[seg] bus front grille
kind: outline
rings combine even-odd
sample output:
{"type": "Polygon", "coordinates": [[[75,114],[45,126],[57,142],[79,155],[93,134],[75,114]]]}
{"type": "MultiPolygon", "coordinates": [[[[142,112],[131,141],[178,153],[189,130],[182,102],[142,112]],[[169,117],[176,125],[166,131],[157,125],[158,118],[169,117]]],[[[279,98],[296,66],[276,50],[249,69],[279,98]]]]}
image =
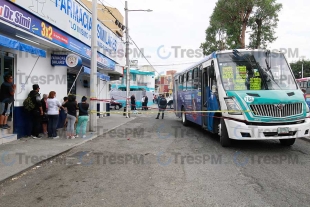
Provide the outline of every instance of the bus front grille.
{"type": "Polygon", "coordinates": [[[254,115],[257,116],[276,117],[285,117],[297,115],[302,114],[302,103],[294,103],[292,104],[254,104],[250,105],[251,110],[254,115]]]}

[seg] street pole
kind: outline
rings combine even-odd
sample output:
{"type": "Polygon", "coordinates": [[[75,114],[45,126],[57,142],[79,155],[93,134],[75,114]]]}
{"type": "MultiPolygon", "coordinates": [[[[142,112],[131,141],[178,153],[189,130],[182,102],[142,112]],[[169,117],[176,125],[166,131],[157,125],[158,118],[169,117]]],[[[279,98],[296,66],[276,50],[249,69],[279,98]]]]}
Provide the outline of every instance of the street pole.
{"type": "Polygon", "coordinates": [[[127,65],[126,74],[126,118],[129,118],[129,113],[128,115],[129,110],[129,106],[130,106],[128,97],[129,99],[130,84],[129,75],[130,77],[130,72],[129,55],[129,35],[128,18],[128,8],[127,1],[125,1],[125,10],[126,28],[126,67],[127,65]]]}
{"type": "Polygon", "coordinates": [[[303,62],[302,64],[302,79],[303,77],[303,62]]]}
{"type": "Polygon", "coordinates": [[[90,129],[91,133],[96,131],[97,121],[97,113],[95,113],[97,110],[97,37],[96,33],[97,23],[97,1],[92,0],[92,20],[91,41],[91,65],[90,86],[90,107],[91,111],[90,116],[90,129]]]}

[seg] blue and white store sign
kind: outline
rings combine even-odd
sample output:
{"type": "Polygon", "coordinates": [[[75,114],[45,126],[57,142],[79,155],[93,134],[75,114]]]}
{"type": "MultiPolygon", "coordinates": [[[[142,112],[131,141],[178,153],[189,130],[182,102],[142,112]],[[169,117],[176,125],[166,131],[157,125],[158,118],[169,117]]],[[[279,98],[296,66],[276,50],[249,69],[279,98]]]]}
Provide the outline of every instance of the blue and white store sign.
{"type": "Polygon", "coordinates": [[[82,66],[82,61],[81,57],[78,56],[74,54],[64,55],[58,55],[52,54],[51,57],[51,65],[54,66],[66,66],[72,68],[82,66]]]}
{"type": "MultiPolygon", "coordinates": [[[[91,38],[92,20],[92,16],[89,10],[76,0],[46,0],[42,1],[34,0],[12,0],[13,2],[26,10],[43,19],[50,24],[55,26],[69,34],[73,37],[85,43],[89,46],[91,46],[91,38]]],[[[98,40],[98,51],[111,59],[116,62],[120,64],[124,63],[125,59],[124,43],[111,31],[99,21],[96,28],[98,40]]]]}

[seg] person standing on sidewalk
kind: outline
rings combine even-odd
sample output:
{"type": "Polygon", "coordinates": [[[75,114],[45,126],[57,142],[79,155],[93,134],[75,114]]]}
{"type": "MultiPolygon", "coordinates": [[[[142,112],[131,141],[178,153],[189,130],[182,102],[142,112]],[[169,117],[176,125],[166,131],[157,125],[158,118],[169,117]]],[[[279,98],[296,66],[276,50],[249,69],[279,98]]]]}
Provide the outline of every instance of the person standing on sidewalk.
{"type": "Polygon", "coordinates": [[[48,134],[47,129],[48,121],[47,108],[48,108],[47,104],[47,100],[48,96],[47,94],[43,94],[43,97],[41,101],[43,111],[42,122],[42,126],[44,135],[47,136],[48,134]]]}
{"type": "Polygon", "coordinates": [[[63,104],[62,106],[67,108],[67,139],[73,139],[75,138],[74,133],[74,126],[76,121],[77,111],[78,107],[77,106],[76,97],[72,95],[71,94],[68,98],[68,101],[64,103],[63,104]]]}
{"type": "Polygon", "coordinates": [[[79,111],[78,124],[77,122],[76,133],[76,137],[79,137],[80,131],[81,129],[82,131],[82,138],[86,138],[86,130],[87,124],[89,120],[88,112],[89,106],[90,105],[86,102],[87,100],[88,99],[84,96],[83,96],[81,101],[82,102],[78,104],[79,111]]]}
{"type": "Polygon", "coordinates": [[[28,96],[30,97],[33,104],[34,104],[34,108],[30,113],[32,124],[32,130],[31,135],[33,139],[38,139],[42,138],[39,134],[40,129],[42,121],[43,111],[40,94],[40,92],[39,94],[40,88],[38,84],[34,84],[32,87],[33,89],[29,94],[28,96]]]}
{"type": "Polygon", "coordinates": [[[13,77],[10,75],[5,75],[4,78],[5,83],[2,83],[0,91],[0,128],[3,129],[8,129],[11,127],[7,124],[7,120],[10,114],[11,110],[11,106],[14,101],[14,95],[16,87],[15,83],[14,85],[13,82],[13,77]]]}
{"type": "Polygon", "coordinates": [[[55,91],[51,91],[49,94],[47,101],[48,107],[48,113],[47,111],[49,121],[48,128],[48,137],[50,138],[57,139],[60,137],[58,136],[57,135],[57,126],[59,118],[59,107],[61,107],[61,106],[60,102],[56,99],[56,93],[55,91]]]}
{"type": "Polygon", "coordinates": [[[163,93],[162,97],[159,97],[158,100],[158,105],[159,111],[156,119],[159,119],[160,114],[162,111],[162,120],[164,117],[164,112],[167,106],[167,101],[163,93]]]}

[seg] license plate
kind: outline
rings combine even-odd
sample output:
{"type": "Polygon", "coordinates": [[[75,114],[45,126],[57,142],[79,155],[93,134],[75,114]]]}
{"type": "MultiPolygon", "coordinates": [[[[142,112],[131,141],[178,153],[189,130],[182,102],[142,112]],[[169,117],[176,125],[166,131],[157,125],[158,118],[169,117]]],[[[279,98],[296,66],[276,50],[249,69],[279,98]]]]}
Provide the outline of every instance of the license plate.
{"type": "Polygon", "coordinates": [[[289,128],[287,127],[281,127],[283,128],[278,128],[278,130],[277,130],[279,135],[284,134],[289,134],[289,128]]]}

